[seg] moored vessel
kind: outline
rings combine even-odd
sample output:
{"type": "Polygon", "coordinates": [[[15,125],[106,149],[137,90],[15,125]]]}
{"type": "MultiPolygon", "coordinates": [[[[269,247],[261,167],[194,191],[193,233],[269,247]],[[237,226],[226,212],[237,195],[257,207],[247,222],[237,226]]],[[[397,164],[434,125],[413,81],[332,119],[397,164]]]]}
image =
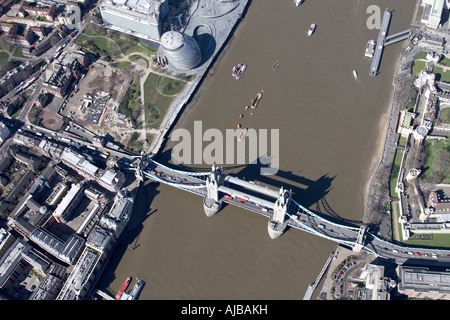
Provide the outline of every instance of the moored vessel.
{"type": "Polygon", "coordinates": [[[308,37],[312,35],[314,33],[316,26],[316,24],[314,23],[312,24],[311,25],[307,33],[308,35],[308,37]]]}
{"type": "Polygon", "coordinates": [[[145,283],[143,280],[138,279],[137,282],[131,291],[129,295],[129,300],[136,300],[138,297],[145,283]]]}
{"type": "Polygon", "coordinates": [[[247,133],[248,129],[246,128],[242,129],[242,130],[238,138],[238,142],[242,142],[244,139],[247,133]]]}
{"type": "Polygon", "coordinates": [[[115,298],[117,300],[119,300],[124,292],[128,286],[131,280],[131,277],[128,277],[124,282],[122,286],[118,292],[115,298]]]}
{"type": "Polygon", "coordinates": [[[375,50],[376,44],[377,43],[373,40],[369,40],[367,44],[365,52],[365,56],[368,57],[372,58],[375,50]]]}

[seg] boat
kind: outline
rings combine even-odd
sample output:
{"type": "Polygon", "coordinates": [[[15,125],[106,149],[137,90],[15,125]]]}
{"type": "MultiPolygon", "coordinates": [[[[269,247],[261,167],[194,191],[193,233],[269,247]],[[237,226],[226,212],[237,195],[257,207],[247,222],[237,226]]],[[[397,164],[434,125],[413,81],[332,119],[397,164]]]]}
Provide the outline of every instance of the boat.
{"type": "Polygon", "coordinates": [[[251,103],[250,107],[251,109],[255,109],[260,101],[262,97],[262,92],[261,92],[257,94],[255,98],[251,100],[251,103]]]}
{"type": "Polygon", "coordinates": [[[365,52],[365,56],[368,57],[372,58],[375,50],[376,44],[377,43],[373,40],[369,40],[367,44],[365,52]]]}
{"type": "Polygon", "coordinates": [[[241,66],[237,73],[235,77],[236,80],[239,80],[243,74],[247,67],[246,64],[241,64],[241,66]]]}
{"type": "Polygon", "coordinates": [[[238,130],[239,129],[241,128],[241,124],[239,122],[237,125],[238,130]]]}
{"type": "Polygon", "coordinates": [[[314,33],[316,26],[316,24],[314,23],[312,24],[311,25],[307,33],[308,35],[308,37],[312,35],[314,33]]]}
{"type": "Polygon", "coordinates": [[[128,286],[131,280],[131,277],[128,277],[124,282],[122,286],[118,292],[115,298],[116,300],[120,300],[121,297],[124,292],[128,286]]]}
{"type": "Polygon", "coordinates": [[[138,279],[137,283],[135,285],[131,291],[129,295],[129,300],[136,300],[138,297],[145,283],[143,280],[138,279]]]}
{"type": "Polygon", "coordinates": [[[245,115],[241,114],[240,113],[239,118],[243,118],[243,116],[245,115]]]}
{"type": "Polygon", "coordinates": [[[232,76],[236,78],[236,80],[239,80],[245,70],[247,66],[244,64],[241,63],[233,67],[232,72],[232,76]]]}
{"type": "Polygon", "coordinates": [[[238,137],[238,142],[242,142],[244,139],[247,133],[248,129],[246,128],[242,129],[242,130],[239,136],[238,137]]]}
{"type": "Polygon", "coordinates": [[[297,7],[301,5],[299,4],[302,4],[304,0],[294,0],[294,3],[297,7]]]}
{"type": "Polygon", "coordinates": [[[358,74],[356,70],[353,70],[353,75],[356,80],[358,76],[358,74]]]}

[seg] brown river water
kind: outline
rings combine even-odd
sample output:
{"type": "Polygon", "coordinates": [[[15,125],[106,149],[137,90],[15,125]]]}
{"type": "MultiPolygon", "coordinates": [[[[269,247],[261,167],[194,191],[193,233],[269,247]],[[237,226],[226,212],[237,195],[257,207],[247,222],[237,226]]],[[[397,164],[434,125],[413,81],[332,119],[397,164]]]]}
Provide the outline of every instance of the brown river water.
{"type": "MultiPolygon", "coordinates": [[[[403,43],[391,45],[384,51],[379,76],[369,76],[370,61],[364,54],[367,41],[378,37],[378,29],[368,29],[366,22],[373,12],[367,13],[369,5],[378,5],[382,13],[386,7],[394,10],[389,31],[390,35],[409,28],[415,5],[414,0],[307,0],[298,8],[289,0],[253,0],[246,14],[212,68],[211,72],[182,114],[175,127],[193,131],[195,121],[202,121],[203,132],[208,128],[235,129],[237,122],[250,129],[279,129],[279,169],[277,174],[262,176],[257,165],[224,165],[226,172],[277,189],[282,186],[291,189],[295,200],[314,211],[341,221],[359,225],[363,218],[365,187],[378,152],[377,141],[384,136],[385,116],[392,93],[392,78],[403,43]],[[241,79],[237,81],[231,77],[231,68],[242,61],[249,66],[241,79]],[[253,115],[243,107],[262,89],[264,95],[253,115]],[[315,34],[308,38],[306,32],[312,22],[318,24],[315,34]],[[356,81],[352,74],[354,68],[360,73],[356,81]],[[276,71],[271,68],[275,61],[280,65],[276,71]]],[[[97,287],[114,295],[127,277],[139,278],[147,282],[139,299],[302,299],[309,284],[315,280],[336,243],[293,229],[273,241],[267,235],[267,217],[227,205],[215,217],[207,218],[203,210],[202,197],[153,182],[146,182],[146,186],[139,191],[129,228],[102,275],[97,287]]],[[[158,160],[169,163],[171,149],[177,142],[168,142],[158,160]]],[[[209,164],[202,163],[191,167],[211,168],[209,164]]]]}

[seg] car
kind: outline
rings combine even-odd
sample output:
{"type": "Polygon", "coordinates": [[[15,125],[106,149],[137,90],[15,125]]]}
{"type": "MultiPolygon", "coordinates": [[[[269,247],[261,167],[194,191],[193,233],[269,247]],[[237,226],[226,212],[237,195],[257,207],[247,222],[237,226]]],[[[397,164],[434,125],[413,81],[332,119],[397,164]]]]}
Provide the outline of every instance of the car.
{"type": "Polygon", "coordinates": [[[227,199],[232,200],[232,197],[228,195],[224,195],[223,197],[227,199]]]}
{"type": "Polygon", "coordinates": [[[416,252],[413,254],[416,256],[420,256],[420,253],[416,252]]]}

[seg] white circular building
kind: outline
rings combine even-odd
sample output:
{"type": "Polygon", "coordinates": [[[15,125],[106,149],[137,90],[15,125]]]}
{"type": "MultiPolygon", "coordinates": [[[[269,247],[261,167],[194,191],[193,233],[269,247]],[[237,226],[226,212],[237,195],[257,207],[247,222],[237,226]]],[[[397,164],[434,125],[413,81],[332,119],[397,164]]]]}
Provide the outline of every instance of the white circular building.
{"type": "Polygon", "coordinates": [[[162,58],[164,56],[168,59],[168,64],[178,69],[183,70],[188,70],[197,67],[201,61],[201,53],[200,49],[195,40],[191,37],[181,33],[174,31],[168,31],[161,36],[160,43],[161,44],[159,54],[162,58]]]}

